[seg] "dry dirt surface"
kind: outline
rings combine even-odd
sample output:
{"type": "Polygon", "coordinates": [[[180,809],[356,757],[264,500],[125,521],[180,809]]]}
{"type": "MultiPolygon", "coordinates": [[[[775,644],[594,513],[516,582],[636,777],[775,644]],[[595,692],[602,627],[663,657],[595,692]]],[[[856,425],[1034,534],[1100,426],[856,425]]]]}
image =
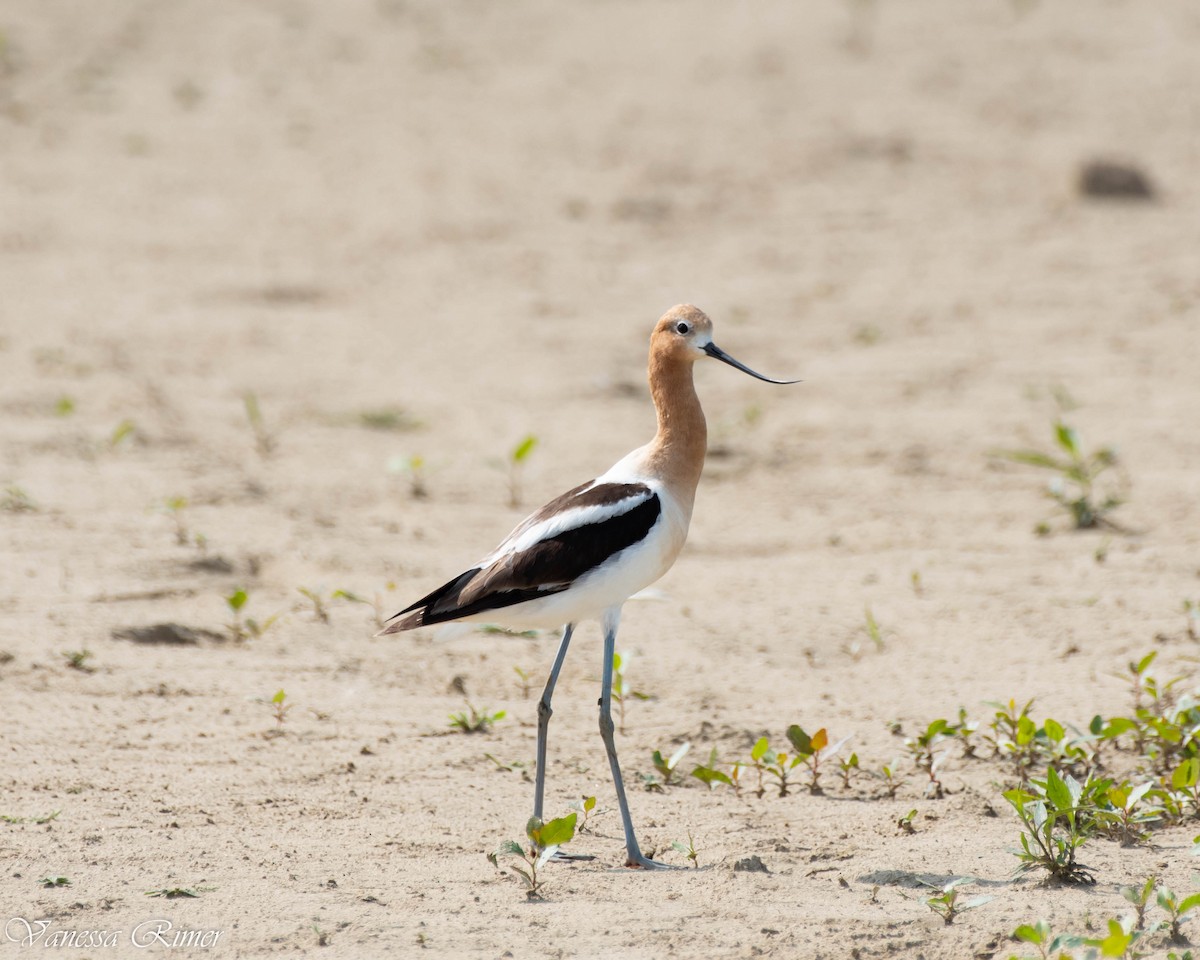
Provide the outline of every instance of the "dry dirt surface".
{"type": "MultiPolygon", "coordinates": [[[[1045,886],[1038,871],[1014,878],[1020,824],[1001,792],[1015,783],[1015,764],[986,743],[996,700],[1085,731],[1091,718],[1134,715],[1129,663],[1157,650],[1151,673],[1190,694],[1200,681],[1183,602],[1200,600],[1200,9],[1192,0],[753,3],[347,0],[9,0],[0,7],[0,780],[0,957],[44,955],[74,937],[73,956],[609,957],[998,958],[1037,952],[1010,939],[1021,922],[1092,936],[1130,909],[1119,889],[1155,873],[1180,893],[1194,892],[1193,823],[1160,828],[1138,846],[1097,837],[1081,850],[1095,885],[1045,886]],[[643,847],[687,867],[674,842],[694,841],[701,870],[626,871],[620,824],[595,717],[601,637],[592,623],[579,630],[556,695],[546,809],[557,817],[586,795],[598,803],[575,847],[598,859],[545,867],[543,900],[528,901],[512,867],[484,855],[521,834],[531,809],[536,701],[556,640],[464,630],[373,639],[377,611],[387,616],[479,558],[531,508],[604,469],[654,429],[643,369],[652,322],[678,301],[705,308],[723,348],[759,371],[806,382],[775,388],[710,362],[696,370],[712,444],[687,549],[652,594],[627,604],[619,640],[629,691],[620,746],[643,847]],[[863,768],[844,788],[831,758],[818,795],[793,790],[709,788],[685,774],[715,751],[725,772],[764,735],[780,750],[791,723],[847,741],[863,768]],[[1048,472],[995,457],[996,450],[1049,449],[1061,414],[1090,449],[1116,447],[1120,528],[1077,532],[1046,494],[1048,472]],[[978,724],[973,759],[957,736],[937,744],[944,797],[934,797],[903,741],[962,708],[978,724]],[[1087,196],[1080,177],[1094,159],[1136,164],[1151,195],[1087,196]],[[928,907],[929,886],[968,876],[963,898],[995,898],[946,924],[928,907]],[[687,744],[683,783],[654,791],[652,753],[687,744]],[[453,732],[447,718],[470,704],[508,714],[485,733],[453,732]],[[527,434],[538,443],[512,476],[506,458],[527,434]],[[879,773],[898,757],[894,799],[879,773]],[[733,869],[758,856],[767,873],[733,869]]],[[[1127,739],[1103,748],[1105,775],[1147,777],[1127,739]]],[[[1171,950],[1161,932],[1141,944],[1154,957],[1171,950]]]]}

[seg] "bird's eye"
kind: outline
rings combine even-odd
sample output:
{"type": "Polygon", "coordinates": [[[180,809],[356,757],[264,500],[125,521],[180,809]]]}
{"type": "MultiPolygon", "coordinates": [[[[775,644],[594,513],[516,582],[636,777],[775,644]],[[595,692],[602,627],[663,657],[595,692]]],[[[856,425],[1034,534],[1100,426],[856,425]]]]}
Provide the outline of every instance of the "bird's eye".
{"type": "Polygon", "coordinates": [[[676,325],[676,329],[679,334],[685,335],[690,332],[690,325],[686,322],[680,322],[676,325]]]}

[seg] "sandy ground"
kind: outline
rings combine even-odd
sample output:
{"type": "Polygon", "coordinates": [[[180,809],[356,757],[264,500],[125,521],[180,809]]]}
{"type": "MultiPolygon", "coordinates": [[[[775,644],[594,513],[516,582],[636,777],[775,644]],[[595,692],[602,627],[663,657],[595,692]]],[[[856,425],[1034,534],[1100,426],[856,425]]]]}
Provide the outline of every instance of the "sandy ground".
{"type": "MultiPolygon", "coordinates": [[[[904,753],[903,736],[961,708],[986,723],[989,701],[1036,698],[1034,713],[1078,724],[1131,710],[1125,663],[1157,649],[1159,674],[1198,683],[1181,601],[1200,600],[1200,13],[1193,2],[646,3],[200,2],[9,0],[0,12],[0,709],[0,918],[113,935],[75,956],[140,956],[132,932],[151,919],[218,936],[214,947],[148,948],[162,954],[480,957],[1008,957],[1013,927],[1040,918],[1081,933],[1124,911],[1118,887],[1156,872],[1192,891],[1191,826],[1163,831],[1138,849],[1099,839],[1085,850],[1096,886],[1059,889],[1012,877],[1018,824],[1001,797],[1006,767],[947,749],[944,799],[929,799],[912,768],[894,801],[865,773],[844,791],[830,772],[825,796],[639,789],[655,748],[733,760],[793,723],[845,737],[871,772],[904,753]],[[646,339],[657,315],[681,300],[706,309],[724,349],[767,374],[805,378],[796,388],[769,387],[712,363],[696,372],[713,446],[687,549],[654,597],[627,605],[619,642],[635,690],[619,742],[643,845],[682,865],[671,844],[693,836],[703,870],[649,875],[624,869],[620,825],[595,721],[601,638],[584,625],[558,688],[548,771],[550,813],[595,794],[586,864],[550,867],[545,902],[533,903],[483,855],[519,833],[531,808],[535,699],[556,641],[473,633],[375,638],[371,606],[329,599],[327,624],[298,590],[354,592],[392,612],[477,558],[515,524],[504,457],[526,433],[539,439],[521,477],[526,509],[588,478],[649,437],[654,421],[644,381],[646,339]],[[1057,392],[1067,391],[1086,446],[1117,445],[1130,489],[1121,533],[1068,533],[1035,470],[990,459],[994,449],[1048,445],[1057,392]],[[1136,161],[1157,189],[1148,203],[1085,200],[1075,187],[1081,163],[1098,156],[1136,161]],[[967,875],[995,899],[947,927],[925,906],[918,880],[967,875]],[[218,632],[192,645],[136,644],[113,633],[166,621],[218,632]],[[461,693],[508,716],[485,735],[449,732],[461,693]],[[230,643],[225,598],[241,586],[264,635],[230,643]],[[272,449],[259,452],[243,404],[254,393],[272,449]],[[281,688],[294,706],[279,730],[266,702],[281,688]],[[413,497],[410,458],[421,457],[426,498],[413,497]],[[770,873],[734,872],[734,862],[755,854],[770,873]],[[868,606],[883,632],[879,649],[863,630],[868,606]],[[180,887],[197,898],[147,898],[180,887]]],[[[38,951],[0,936],[3,957],[38,951]]]]}

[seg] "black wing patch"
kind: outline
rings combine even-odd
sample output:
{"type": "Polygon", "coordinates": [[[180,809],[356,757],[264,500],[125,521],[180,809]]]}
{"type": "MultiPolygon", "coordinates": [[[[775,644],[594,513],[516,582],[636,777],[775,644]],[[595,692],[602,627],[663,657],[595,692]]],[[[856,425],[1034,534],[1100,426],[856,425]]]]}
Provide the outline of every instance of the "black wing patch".
{"type": "MultiPolygon", "coordinates": [[[[655,492],[627,511],[590,524],[564,530],[520,552],[503,556],[487,568],[473,567],[395,615],[409,615],[381,631],[385,634],[452,620],[565,591],[575,580],[644,538],[661,516],[661,501],[655,492]]],[[[643,484],[605,484],[588,489],[578,488],[557,499],[522,524],[522,528],[542,520],[557,510],[614,503],[650,492],[643,484]]]]}

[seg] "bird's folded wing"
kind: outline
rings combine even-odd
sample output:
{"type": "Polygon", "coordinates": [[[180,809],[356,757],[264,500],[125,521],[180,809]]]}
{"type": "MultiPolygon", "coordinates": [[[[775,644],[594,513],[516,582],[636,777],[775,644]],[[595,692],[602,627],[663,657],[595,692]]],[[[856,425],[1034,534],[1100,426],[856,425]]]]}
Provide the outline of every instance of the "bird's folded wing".
{"type": "Polygon", "coordinates": [[[401,612],[420,611],[405,619],[406,627],[449,621],[493,609],[510,606],[569,589],[573,583],[646,536],[661,516],[661,502],[653,488],[641,483],[592,483],[580,486],[546,505],[521,523],[499,547],[483,561],[401,612]]]}

